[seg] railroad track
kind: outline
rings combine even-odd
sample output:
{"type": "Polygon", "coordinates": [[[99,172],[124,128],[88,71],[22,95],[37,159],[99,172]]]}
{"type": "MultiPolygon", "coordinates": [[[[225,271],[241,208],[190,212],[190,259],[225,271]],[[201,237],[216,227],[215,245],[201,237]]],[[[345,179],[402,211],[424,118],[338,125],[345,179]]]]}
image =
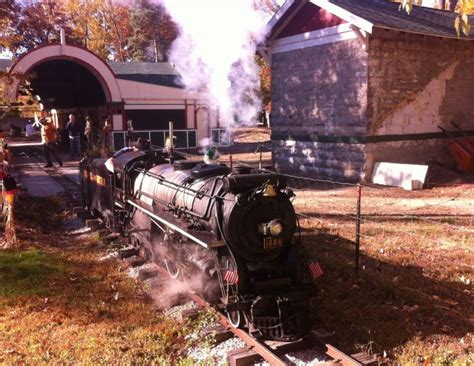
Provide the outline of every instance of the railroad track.
{"type": "MultiPolygon", "coordinates": [[[[320,363],[322,365],[333,365],[337,364],[345,366],[356,366],[369,365],[376,360],[368,355],[360,353],[356,355],[348,355],[343,352],[334,346],[324,343],[323,339],[316,337],[314,333],[300,340],[292,342],[279,342],[258,340],[242,329],[236,328],[232,326],[224,314],[216,310],[217,315],[221,324],[230,331],[247,345],[248,350],[243,349],[228,356],[229,366],[246,365],[251,364],[258,360],[257,355],[266,361],[272,366],[284,366],[290,364],[288,360],[284,358],[284,355],[291,352],[303,351],[309,349],[316,349],[320,350],[322,355],[326,355],[331,359],[320,363]]],[[[190,299],[200,306],[207,309],[211,308],[215,310],[212,306],[199,296],[191,292],[188,295],[190,299]]]]}
{"type": "MultiPolygon", "coordinates": [[[[292,342],[265,341],[256,338],[244,330],[239,328],[235,328],[229,321],[226,315],[219,310],[193,291],[189,290],[184,294],[202,309],[210,309],[215,312],[224,332],[230,331],[235,336],[244,342],[247,347],[230,352],[227,357],[230,366],[252,365],[257,362],[261,362],[262,359],[272,366],[284,366],[293,364],[284,356],[291,352],[298,352],[308,350],[317,350],[325,360],[318,363],[318,365],[329,365],[358,366],[369,365],[376,362],[376,358],[363,352],[350,355],[346,354],[336,347],[324,341],[324,332],[318,331],[311,332],[305,338],[292,342]]],[[[157,272],[167,278],[171,279],[166,269],[156,265],[157,272]]],[[[124,259],[131,258],[135,253],[128,248],[124,250],[125,255],[118,255],[124,259]]],[[[325,335],[331,335],[328,331],[325,335]]],[[[139,261],[136,263],[143,263],[139,261]]]]}
{"type": "MultiPolygon", "coordinates": [[[[201,308],[214,310],[224,330],[232,333],[246,344],[247,348],[235,350],[227,355],[230,366],[245,365],[250,365],[263,359],[272,366],[282,366],[291,364],[285,357],[286,353],[317,349],[323,356],[327,356],[325,361],[321,361],[319,365],[332,365],[355,366],[368,365],[375,362],[375,358],[363,353],[348,355],[332,345],[325,342],[323,338],[316,332],[312,332],[305,338],[292,342],[265,341],[254,337],[243,329],[233,327],[225,315],[197,294],[189,290],[185,295],[201,308]]],[[[29,158],[35,169],[40,169],[47,173],[53,180],[63,187],[64,192],[60,194],[67,205],[76,206],[82,201],[79,185],[59,170],[53,169],[46,169],[42,167],[42,161],[39,157],[40,153],[38,148],[32,147],[20,147],[14,152],[18,154],[24,153],[29,158]]],[[[122,250],[121,258],[126,260],[137,253],[127,248],[122,250]]],[[[165,269],[157,266],[157,271],[168,279],[169,275],[165,269]]],[[[144,261],[134,261],[139,264],[144,261]]]]}

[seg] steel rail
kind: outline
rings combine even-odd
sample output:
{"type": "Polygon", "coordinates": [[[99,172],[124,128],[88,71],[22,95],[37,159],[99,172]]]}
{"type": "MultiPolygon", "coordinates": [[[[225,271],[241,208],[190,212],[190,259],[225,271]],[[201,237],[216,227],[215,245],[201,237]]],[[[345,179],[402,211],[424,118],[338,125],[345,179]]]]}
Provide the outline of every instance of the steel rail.
{"type": "MultiPolygon", "coordinates": [[[[263,358],[272,366],[284,366],[289,364],[283,360],[274,353],[267,347],[263,344],[258,341],[249,334],[241,329],[233,327],[225,316],[221,312],[215,311],[218,317],[221,324],[228,329],[255,351],[263,358]]],[[[199,305],[206,308],[212,308],[212,306],[203,299],[194,293],[190,292],[189,291],[188,295],[191,299],[199,305]]]]}
{"type": "MultiPolygon", "coordinates": [[[[257,340],[248,333],[241,329],[232,326],[226,316],[219,311],[205,300],[195,293],[188,289],[185,294],[193,301],[200,306],[206,309],[213,309],[218,317],[221,324],[228,330],[229,330],[240,339],[245,342],[247,346],[258,354],[272,366],[285,366],[290,364],[281,358],[267,346],[257,340]]],[[[326,346],[326,355],[330,356],[333,360],[334,364],[340,364],[344,366],[362,366],[365,364],[346,354],[337,348],[329,344],[320,344],[326,346]]],[[[159,271],[165,275],[169,276],[168,272],[163,268],[158,266],[159,271]]]]}
{"type": "MultiPolygon", "coordinates": [[[[266,346],[260,342],[243,330],[232,326],[228,320],[227,317],[217,310],[205,300],[195,293],[188,289],[187,288],[186,294],[189,298],[201,307],[207,309],[213,309],[217,315],[221,324],[227,329],[229,330],[239,338],[246,343],[249,348],[254,350],[257,353],[272,366],[285,366],[289,364],[279,357],[266,346]]],[[[169,273],[165,269],[160,266],[157,265],[159,272],[169,277],[169,273]]]]}
{"type": "Polygon", "coordinates": [[[363,366],[364,364],[358,361],[352,357],[346,354],[335,347],[329,344],[324,345],[327,347],[326,354],[333,358],[336,362],[340,362],[344,366],[363,366]]]}

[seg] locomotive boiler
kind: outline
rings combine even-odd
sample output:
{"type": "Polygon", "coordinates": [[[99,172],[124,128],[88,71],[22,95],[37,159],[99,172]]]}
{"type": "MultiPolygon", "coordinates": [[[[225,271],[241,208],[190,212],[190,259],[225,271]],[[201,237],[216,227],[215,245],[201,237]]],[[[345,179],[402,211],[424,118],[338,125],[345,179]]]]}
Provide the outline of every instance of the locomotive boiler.
{"type": "Polygon", "coordinates": [[[171,277],[183,280],[194,290],[226,312],[231,323],[237,327],[247,327],[252,334],[270,339],[289,340],[302,336],[308,329],[308,322],[310,287],[299,246],[297,218],[291,202],[294,193],[287,188],[285,177],[278,174],[255,172],[247,168],[232,169],[224,164],[209,164],[170,156],[160,151],[128,151],[107,162],[104,158],[81,163],[81,185],[84,202],[89,209],[102,217],[108,226],[125,234],[147,259],[165,267],[171,277]]]}

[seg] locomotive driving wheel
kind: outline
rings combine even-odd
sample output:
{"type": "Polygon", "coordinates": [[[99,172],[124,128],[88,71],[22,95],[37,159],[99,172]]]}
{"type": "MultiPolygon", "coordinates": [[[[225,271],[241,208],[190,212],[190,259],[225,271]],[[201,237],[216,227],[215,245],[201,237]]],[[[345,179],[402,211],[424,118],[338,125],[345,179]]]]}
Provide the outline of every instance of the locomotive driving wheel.
{"type": "Polygon", "coordinates": [[[167,271],[171,278],[176,279],[179,277],[180,273],[179,267],[177,266],[175,262],[170,260],[171,259],[165,259],[164,261],[165,267],[167,271]]]}
{"type": "Polygon", "coordinates": [[[241,311],[235,310],[237,311],[227,311],[227,320],[228,318],[230,324],[235,328],[239,328],[245,325],[244,316],[241,311]]]}
{"type": "MultiPolygon", "coordinates": [[[[221,256],[220,261],[221,264],[220,269],[220,281],[222,297],[222,302],[227,305],[238,302],[238,293],[239,273],[237,264],[231,253],[227,251],[226,255],[221,256]]],[[[238,328],[245,326],[245,315],[239,310],[227,310],[226,313],[228,321],[233,327],[238,328]]]]}

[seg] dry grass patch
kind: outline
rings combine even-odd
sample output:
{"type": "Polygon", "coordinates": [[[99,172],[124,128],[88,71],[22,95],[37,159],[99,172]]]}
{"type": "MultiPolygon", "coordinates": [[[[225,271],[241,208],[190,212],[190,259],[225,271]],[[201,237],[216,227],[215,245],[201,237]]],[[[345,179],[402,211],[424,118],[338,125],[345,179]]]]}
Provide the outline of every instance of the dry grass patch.
{"type": "Polygon", "coordinates": [[[116,261],[97,261],[106,252],[103,244],[95,236],[78,238],[64,235],[60,225],[66,213],[59,201],[54,199],[47,200],[20,198],[17,217],[24,224],[19,227],[19,236],[23,244],[23,250],[0,252],[0,363],[10,364],[172,364],[188,362],[185,355],[186,342],[185,338],[189,331],[176,322],[165,318],[156,309],[152,301],[138,284],[129,278],[116,261]],[[35,206],[35,211],[24,209],[35,206]]]}
{"type": "Polygon", "coordinates": [[[354,275],[355,223],[355,188],[349,187],[344,189],[307,191],[296,200],[296,209],[307,215],[302,219],[304,247],[307,253],[321,262],[326,274],[319,280],[319,292],[313,304],[314,316],[328,328],[336,330],[336,339],[346,351],[368,350],[387,355],[385,362],[391,364],[464,365],[474,363],[474,307],[472,282],[474,278],[474,242],[470,233],[473,210],[469,211],[474,196],[472,187],[464,187],[411,192],[393,189],[367,190],[364,194],[362,204],[361,246],[362,250],[360,277],[356,279],[354,275]]]}
{"type": "Polygon", "coordinates": [[[231,129],[232,139],[234,143],[252,143],[267,142],[271,140],[271,129],[263,127],[242,127],[240,128],[231,129]]]}

